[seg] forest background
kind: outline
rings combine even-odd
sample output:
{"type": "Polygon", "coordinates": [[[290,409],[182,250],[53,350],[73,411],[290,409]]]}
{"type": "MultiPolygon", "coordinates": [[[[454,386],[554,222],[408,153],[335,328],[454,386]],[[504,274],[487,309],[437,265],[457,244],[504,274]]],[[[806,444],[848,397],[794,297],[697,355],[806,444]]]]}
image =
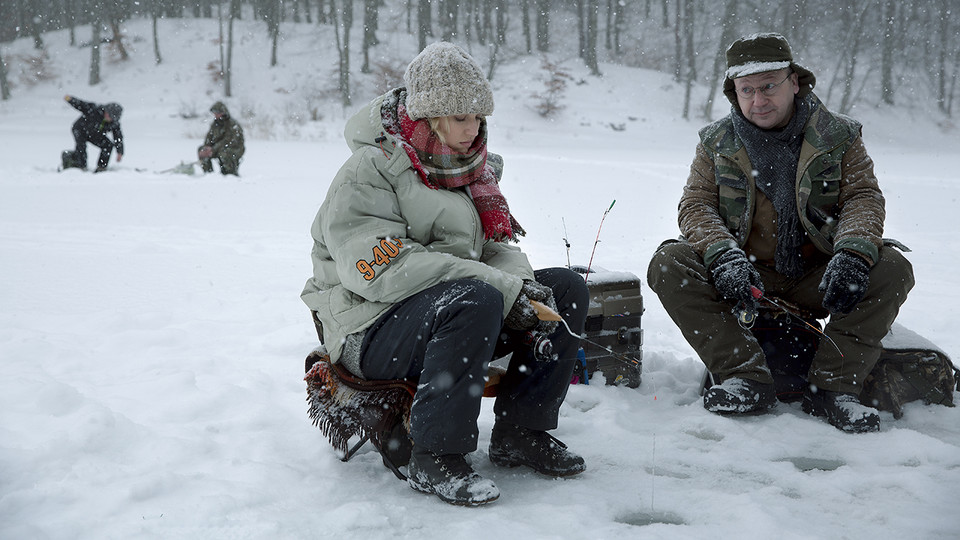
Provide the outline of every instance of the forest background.
{"type": "MultiPolygon", "coordinates": [[[[720,0],[255,0],[201,1],[165,0],[1,0],[0,5],[0,96],[3,100],[52,75],[45,69],[51,53],[44,45],[44,33],[68,28],[71,46],[90,48],[89,85],[98,85],[110,65],[100,60],[105,53],[118,62],[127,58],[123,22],[132,18],[152,18],[154,62],[162,64],[165,37],[157,30],[157,19],[209,18],[221,53],[208,67],[228,98],[235,93],[233,55],[234,21],[249,18],[263,21],[267,47],[262,56],[264,68],[275,67],[284,54],[284,26],[290,23],[316,24],[323,44],[337,49],[338,65],[332,66],[331,85],[312,89],[312,94],[293,96],[299,103],[288,108],[288,113],[305,121],[318,119],[318,103],[336,100],[347,109],[354,101],[356,80],[371,81],[377,92],[398,84],[407,56],[381,50],[378,30],[384,22],[404,31],[421,50],[428,42],[441,39],[465,45],[487,67],[489,78],[495,79],[498,65],[522,55],[578,55],[594,76],[602,76],[600,65],[604,62],[671,73],[684,90],[682,118],[711,119],[725,66],[724,48],[740,35],[768,27],[786,34],[798,58],[819,58],[818,93],[836,111],[849,114],[856,105],[909,106],[943,118],[941,127],[951,127],[960,59],[960,0],[899,1],[895,0],[720,0]],[[20,37],[33,37],[36,54],[6,58],[2,44],[20,37]],[[695,85],[707,87],[697,100],[695,85]]],[[[544,117],[554,113],[568,76],[545,58],[545,67],[555,72],[541,93],[540,112],[544,117]]]]}

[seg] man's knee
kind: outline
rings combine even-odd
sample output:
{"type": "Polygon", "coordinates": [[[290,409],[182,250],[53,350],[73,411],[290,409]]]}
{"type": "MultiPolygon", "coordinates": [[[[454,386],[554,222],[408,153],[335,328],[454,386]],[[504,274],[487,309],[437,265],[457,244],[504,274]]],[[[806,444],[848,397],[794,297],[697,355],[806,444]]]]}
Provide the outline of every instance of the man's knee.
{"type": "Polygon", "coordinates": [[[705,276],[705,269],[701,257],[697,254],[692,245],[687,242],[675,240],[663,242],[656,250],[648,266],[647,279],[648,284],[656,293],[667,281],[672,281],[681,275],[686,275],[694,272],[698,275],[705,276]]]}
{"type": "Polygon", "coordinates": [[[871,283],[885,291],[884,295],[892,293],[905,295],[914,287],[915,279],[912,265],[902,253],[893,247],[885,246],[880,249],[880,258],[876,265],[871,269],[870,276],[871,283]]]}

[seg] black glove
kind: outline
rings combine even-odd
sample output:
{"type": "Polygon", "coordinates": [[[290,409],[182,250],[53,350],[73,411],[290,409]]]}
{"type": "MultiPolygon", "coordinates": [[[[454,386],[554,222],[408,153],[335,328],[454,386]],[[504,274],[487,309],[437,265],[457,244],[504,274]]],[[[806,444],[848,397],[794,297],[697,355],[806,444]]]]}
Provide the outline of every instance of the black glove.
{"type": "Polygon", "coordinates": [[[825,294],[821,305],[832,313],[849,314],[863,298],[869,284],[869,266],[862,257],[847,251],[840,251],[833,255],[828,264],[819,287],[819,291],[825,294]]]}
{"type": "Polygon", "coordinates": [[[749,260],[741,248],[733,248],[724,252],[715,260],[710,269],[716,290],[728,301],[737,302],[738,307],[755,315],[758,309],[758,299],[753,295],[752,286],[762,291],[764,290],[760,275],[749,260]]]}

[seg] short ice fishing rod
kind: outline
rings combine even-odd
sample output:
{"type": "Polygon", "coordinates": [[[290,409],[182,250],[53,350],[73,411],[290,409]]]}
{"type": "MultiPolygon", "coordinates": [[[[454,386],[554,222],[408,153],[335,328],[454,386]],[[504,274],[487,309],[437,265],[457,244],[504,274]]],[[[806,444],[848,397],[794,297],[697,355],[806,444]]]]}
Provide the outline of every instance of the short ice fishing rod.
{"type": "MultiPolygon", "coordinates": [[[[753,298],[759,300],[763,300],[774,306],[790,317],[796,316],[779,303],[766,296],[759,288],[751,285],[750,290],[753,298]]],[[[744,329],[751,329],[757,317],[756,311],[744,308],[738,313],[738,321],[744,329]]],[[[838,351],[843,358],[843,353],[833,339],[828,336],[818,328],[809,323],[801,317],[795,317],[819,334],[827,339],[838,351]]]]}
{"type": "Polygon", "coordinates": [[[616,358],[634,365],[639,365],[639,362],[635,359],[625,356],[614,351],[610,348],[588,339],[573,332],[565,320],[555,311],[548,306],[538,301],[530,300],[530,302],[537,314],[538,319],[546,321],[556,321],[562,324],[568,333],[574,337],[606,351],[616,358]]]}

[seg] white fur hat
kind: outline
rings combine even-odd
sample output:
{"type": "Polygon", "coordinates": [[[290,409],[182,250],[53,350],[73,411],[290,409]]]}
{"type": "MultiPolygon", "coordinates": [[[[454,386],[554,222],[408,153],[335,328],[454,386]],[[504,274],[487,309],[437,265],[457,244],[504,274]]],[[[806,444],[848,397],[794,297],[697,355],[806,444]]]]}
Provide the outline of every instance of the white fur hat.
{"type": "Polygon", "coordinates": [[[448,42],[437,42],[427,46],[409,65],[403,75],[407,91],[406,108],[411,119],[432,118],[456,115],[472,114],[491,115],[494,109],[492,89],[478,63],[466,52],[461,48],[448,42]]]}

